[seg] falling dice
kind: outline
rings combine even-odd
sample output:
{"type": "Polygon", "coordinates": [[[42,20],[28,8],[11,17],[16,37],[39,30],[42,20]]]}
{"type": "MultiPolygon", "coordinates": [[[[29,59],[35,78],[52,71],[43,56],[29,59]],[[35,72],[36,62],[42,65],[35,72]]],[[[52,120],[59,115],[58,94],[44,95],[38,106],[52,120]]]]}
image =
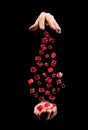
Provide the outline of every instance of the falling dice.
{"type": "Polygon", "coordinates": [[[49,99],[53,101],[55,101],[56,98],[54,97],[56,96],[50,95],[49,99]]]}
{"type": "Polygon", "coordinates": [[[48,75],[44,72],[43,71],[42,75],[45,79],[47,76],[48,75]]]}
{"type": "Polygon", "coordinates": [[[49,42],[51,43],[55,43],[55,39],[53,38],[49,38],[49,42]]]}
{"type": "Polygon", "coordinates": [[[39,92],[45,92],[45,88],[39,88],[39,92]]]}
{"type": "Polygon", "coordinates": [[[49,58],[49,54],[45,54],[45,58],[49,58]]]}
{"type": "Polygon", "coordinates": [[[47,88],[51,88],[53,86],[50,84],[51,83],[47,84],[46,85],[47,88]]]}
{"type": "Polygon", "coordinates": [[[52,58],[55,58],[56,56],[56,52],[52,52],[51,55],[52,58]]]}
{"type": "Polygon", "coordinates": [[[28,84],[32,84],[34,81],[32,78],[28,80],[28,84]]]}
{"type": "Polygon", "coordinates": [[[49,73],[53,72],[53,68],[51,67],[46,70],[48,70],[48,74],[49,73]]]}
{"type": "Polygon", "coordinates": [[[53,47],[50,45],[48,45],[48,49],[51,50],[53,47]]]}
{"type": "Polygon", "coordinates": [[[59,72],[55,75],[59,78],[61,78],[63,75],[63,73],[59,72]]]}
{"type": "Polygon", "coordinates": [[[40,81],[38,81],[37,84],[40,85],[43,83],[40,81]]]}
{"type": "Polygon", "coordinates": [[[49,65],[48,62],[45,62],[44,65],[45,66],[47,67],[49,65]]]}
{"type": "Polygon", "coordinates": [[[37,71],[36,67],[31,67],[30,70],[33,74],[34,73],[37,71]]]}
{"type": "Polygon", "coordinates": [[[36,64],[40,67],[44,66],[42,65],[44,64],[40,61],[37,61],[36,64]]]}
{"type": "Polygon", "coordinates": [[[35,81],[36,80],[40,80],[40,74],[39,76],[38,74],[34,76],[35,81]]]}
{"type": "Polygon", "coordinates": [[[57,86],[59,84],[61,84],[61,79],[57,79],[56,82],[57,86]]]}
{"type": "Polygon", "coordinates": [[[30,94],[35,93],[35,88],[30,88],[30,94]]]}
{"type": "Polygon", "coordinates": [[[52,82],[52,78],[48,77],[45,79],[46,82],[50,84],[52,82]]]}
{"type": "Polygon", "coordinates": [[[40,102],[43,102],[45,100],[44,96],[40,96],[39,99],[40,102]]]}
{"type": "Polygon", "coordinates": [[[49,33],[46,31],[44,31],[43,35],[48,38],[50,37],[49,33]]]}
{"type": "Polygon", "coordinates": [[[54,74],[53,72],[52,77],[55,78],[56,76],[55,72],[54,74]]]}
{"type": "Polygon", "coordinates": [[[37,61],[41,61],[42,57],[40,56],[35,56],[35,60],[37,61]]]}
{"type": "Polygon", "coordinates": [[[40,46],[42,51],[45,51],[47,48],[48,47],[44,44],[41,44],[40,46]]]}
{"type": "Polygon", "coordinates": [[[39,49],[39,54],[42,55],[44,55],[44,51],[40,50],[39,49]]]}
{"type": "Polygon", "coordinates": [[[57,62],[56,60],[52,60],[51,62],[51,66],[54,66],[52,67],[56,66],[57,62]]]}
{"type": "Polygon", "coordinates": [[[50,91],[48,90],[46,90],[45,95],[49,96],[50,95],[50,91]]]}
{"type": "Polygon", "coordinates": [[[48,43],[48,38],[42,38],[42,43],[45,43],[43,44],[48,43]]]}
{"type": "Polygon", "coordinates": [[[52,88],[52,94],[56,94],[56,89],[54,88],[52,88]]]}

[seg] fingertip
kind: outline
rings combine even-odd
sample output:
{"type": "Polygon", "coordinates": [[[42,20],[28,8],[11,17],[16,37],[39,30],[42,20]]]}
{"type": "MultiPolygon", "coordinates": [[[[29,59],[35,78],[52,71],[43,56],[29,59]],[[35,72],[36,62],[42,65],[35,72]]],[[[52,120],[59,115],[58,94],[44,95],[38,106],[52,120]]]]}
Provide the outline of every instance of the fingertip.
{"type": "Polygon", "coordinates": [[[55,31],[59,34],[61,34],[61,30],[57,30],[55,31]]]}
{"type": "Polygon", "coordinates": [[[29,27],[29,31],[31,31],[31,27],[29,27]]]}
{"type": "Polygon", "coordinates": [[[41,25],[40,30],[44,30],[45,28],[46,27],[42,26],[41,25]]]}

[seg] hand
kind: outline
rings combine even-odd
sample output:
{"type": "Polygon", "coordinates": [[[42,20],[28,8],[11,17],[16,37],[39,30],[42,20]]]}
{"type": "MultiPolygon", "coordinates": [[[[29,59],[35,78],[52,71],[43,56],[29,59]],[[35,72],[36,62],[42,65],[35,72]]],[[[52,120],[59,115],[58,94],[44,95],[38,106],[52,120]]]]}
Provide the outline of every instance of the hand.
{"type": "Polygon", "coordinates": [[[30,31],[34,31],[38,29],[39,27],[41,31],[42,30],[45,30],[45,25],[47,25],[53,30],[55,30],[59,35],[61,33],[61,29],[57,22],[56,21],[54,17],[54,16],[49,13],[41,12],[34,24],[31,26],[29,28],[30,31]]]}

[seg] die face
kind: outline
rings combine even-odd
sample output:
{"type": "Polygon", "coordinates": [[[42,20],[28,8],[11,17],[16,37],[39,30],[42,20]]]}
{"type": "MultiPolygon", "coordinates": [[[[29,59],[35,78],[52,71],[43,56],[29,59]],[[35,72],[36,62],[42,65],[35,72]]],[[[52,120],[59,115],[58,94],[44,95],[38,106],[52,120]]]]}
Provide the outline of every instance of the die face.
{"type": "Polygon", "coordinates": [[[36,64],[40,67],[44,66],[42,65],[44,64],[40,61],[37,61],[36,64]]]}
{"type": "Polygon", "coordinates": [[[51,58],[56,58],[56,54],[57,56],[56,52],[52,52],[51,54],[51,58]]]}
{"type": "Polygon", "coordinates": [[[37,61],[41,61],[42,57],[40,56],[35,56],[35,60],[37,61]]]}
{"type": "Polygon", "coordinates": [[[28,84],[32,84],[34,81],[32,78],[28,80],[28,84]]]}
{"type": "Polygon", "coordinates": [[[30,88],[30,94],[36,93],[35,92],[35,88],[30,88]]]}
{"type": "Polygon", "coordinates": [[[48,39],[49,38],[46,37],[42,38],[42,43],[46,44],[47,42],[48,44],[48,39]]]}
{"type": "Polygon", "coordinates": [[[54,71],[52,67],[51,67],[47,69],[48,73],[50,73],[54,71]]]}
{"type": "Polygon", "coordinates": [[[41,75],[37,74],[35,75],[34,76],[35,81],[36,80],[40,80],[40,76],[41,75]]]}
{"type": "Polygon", "coordinates": [[[45,92],[45,88],[41,87],[43,88],[39,88],[39,92],[45,92]]]}
{"type": "Polygon", "coordinates": [[[37,72],[37,68],[35,67],[31,67],[30,70],[31,73],[36,73],[37,72]]]}
{"type": "Polygon", "coordinates": [[[48,47],[44,44],[41,44],[40,47],[42,51],[45,51],[47,48],[48,47]]]}
{"type": "Polygon", "coordinates": [[[57,63],[57,61],[56,60],[52,60],[51,62],[51,66],[55,67],[57,63]]]}

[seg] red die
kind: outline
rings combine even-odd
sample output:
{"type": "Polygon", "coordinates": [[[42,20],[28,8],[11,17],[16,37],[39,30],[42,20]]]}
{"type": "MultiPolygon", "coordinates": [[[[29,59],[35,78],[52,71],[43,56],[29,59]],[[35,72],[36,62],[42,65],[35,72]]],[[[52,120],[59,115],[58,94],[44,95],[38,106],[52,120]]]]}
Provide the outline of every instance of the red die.
{"type": "Polygon", "coordinates": [[[44,66],[42,65],[44,64],[40,61],[36,61],[38,62],[36,64],[40,67],[44,66]]]}
{"type": "Polygon", "coordinates": [[[44,55],[44,52],[41,50],[39,50],[39,54],[42,55],[44,55]]]}
{"type": "Polygon", "coordinates": [[[39,80],[40,78],[40,74],[39,76],[38,74],[34,76],[35,81],[36,80],[39,80]]]}
{"type": "Polygon", "coordinates": [[[40,85],[43,83],[40,81],[38,81],[37,84],[40,85]]]}
{"type": "Polygon", "coordinates": [[[51,66],[54,66],[52,67],[56,66],[57,62],[56,60],[52,60],[51,62],[51,66]]]}
{"type": "Polygon", "coordinates": [[[33,74],[34,73],[37,71],[36,67],[31,67],[30,70],[33,74]]]}
{"type": "Polygon", "coordinates": [[[56,94],[56,89],[54,88],[52,88],[52,94],[56,94]]]}
{"type": "Polygon", "coordinates": [[[65,84],[63,83],[61,83],[61,87],[62,89],[65,88],[65,84]]]}
{"type": "Polygon", "coordinates": [[[50,105],[50,103],[48,101],[46,104],[45,102],[45,107],[49,107],[50,105]]]}
{"type": "Polygon", "coordinates": [[[55,72],[54,74],[53,72],[52,77],[55,78],[56,76],[55,72]]]}
{"type": "Polygon", "coordinates": [[[28,84],[32,84],[34,81],[32,78],[28,80],[28,84]]]}
{"type": "Polygon", "coordinates": [[[45,92],[45,88],[39,88],[39,92],[45,92]]]}
{"type": "Polygon", "coordinates": [[[57,98],[54,97],[56,96],[50,95],[49,99],[53,101],[57,98]]]}
{"type": "Polygon", "coordinates": [[[54,58],[56,57],[56,52],[52,52],[51,57],[54,58]]]}
{"type": "Polygon", "coordinates": [[[40,96],[39,98],[39,102],[40,100],[41,102],[45,100],[44,96],[40,96]]]}
{"type": "Polygon", "coordinates": [[[43,58],[40,56],[35,56],[35,60],[38,61],[39,59],[39,61],[43,58]]]}
{"type": "Polygon", "coordinates": [[[56,84],[59,85],[57,84],[61,84],[61,79],[57,79],[59,80],[56,80],[56,84]]]}
{"type": "Polygon", "coordinates": [[[46,31],[45,31],[43,35],[46,37],[50,37],[49,33],[46,31]]]}
{"type": "Polygon", "coordinates": [[[49,42],[54,43],[55,43],[55,39],[53,38],[49,38],[49,42]]]}
{"type": "Polygon", "coordinates": [[[37,110],[41,112],[43,108],[42,105],[38,105],[40,106],[37,106],[37,110]]]}
{"type": "Polygon", "coordinates": [[[46,82],[50,84],[52,82],[52,78],[48,77],[45,79],[46,82]]]}
{"type": "Polygon", "coordinates": [[[38,97],[38,93],[35,93],[34,96],[36,99],[38,97]]]}
{"type": "Polygon", "coordinates": [[[42,38],[42,43],[48,43],[48,38],[42,38]]]}
{"type": "Polygon", "coordinates": [[[63,73],[59,72],[55,75],[59,78],[61,78],[63,75],[63,73]]]}
{"type": "Polygon", "coordinates": [[[47,47],[45,44],[41,44],[40,46],[43,52],[44,51],[48,48],[47,47]]]}
{"type": "Polygon", "coordinates": [[[30,94],[35,93],[35,88],[30,88],[30,94]]]}
{"type": "Polygon", "coordinates": [[[53,48],[50,44],[48,47],[49,51],[50,50],[53,48]]]}
{"type": "Polygon", "coordinates": [[[50,91],[48,90],[46,90],[45,95],[49,96],[50,95],[50,91]]]}
{"type": "Polygon", "coordinates": [[[48,70],[48,74],[49,73],[53,72],[53,68],[51,67],[46,70],[48,70]]]}
{"type": "Polygon", "coordinates": [[[42,75],[45,79],[47,76],[48,75],[44,72],[43,71],[42,75]]]}
{"type": "Polygon", "coordinates": [[[47,89],[48,88],[51,88],[53,86],[50,84],[46,84],[47,89]]]}
{"type": "Polygon", "coordinates": [[[49,58],[49,54],[45,54],[45,58],[49,58]]]}
{"type": "Polygon", "coordinates": [[[49,65],[48,62],[45,62],[44,65],[45,66],[47,67],[49,65]]]}

